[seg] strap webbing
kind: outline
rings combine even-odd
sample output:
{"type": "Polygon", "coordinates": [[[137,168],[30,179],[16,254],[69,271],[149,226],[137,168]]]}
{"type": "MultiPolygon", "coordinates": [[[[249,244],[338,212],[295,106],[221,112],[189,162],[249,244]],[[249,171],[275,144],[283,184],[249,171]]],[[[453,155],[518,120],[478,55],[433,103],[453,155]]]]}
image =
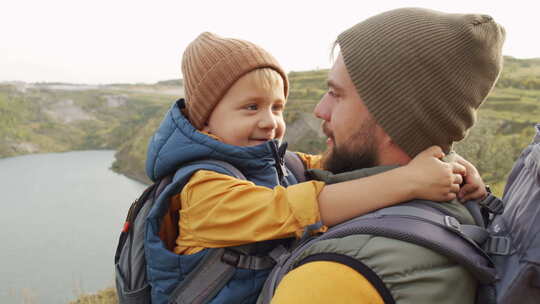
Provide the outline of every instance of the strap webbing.
{"type": "MultiPolygon", "coordinates": [[[[272,257],[268,256],[263,256],[251,255],[248,253],[244,253],[238,250],[247,245],[245,245],[238,247],[227,247],[222,257],[222,261],[223,261],[236,268],[244,269],[257,270],[262,270],[271,268],[275,265],[275,261],[272,257]]],[[[253,245],[253,249],[257,246],[254,244],[247,244],[249,245],[253,245]]]]}
{"type": "Polygon", "coordinates": [[[226,249],[224,248],[217,248],[209,251],[206,255],[173,292],[170,297],[169,303],[180,304],[204,303],[213,298],[225,285],[233,275],[235,271],[235,267],[228,264],[222,261],[222,257],[226,249]]]}
{"type": "Polygon", "coordinates": [[[207,164],[215,165],[221,167],[238,179],[246,180],[246,178],[242,172],[234,166],[227,162],[213,159],[204,159],[202,160],[201,160],[190,162],[182,166],[183,167],[198,165],[209,165],[207,164]]]}
{"type": "MultiPolygon", "coordinates": [[[[180,304],[195,303],[205,303],[212,299],[227,283],[234,274],[237,268],[256,270],[260,270],[272,268],[276,263],[273,257],[267,256],[255,256],[242,253],[244,251],[249,251],[248,247],[254,247],[255,243],[241,246],[225,248],[215,248],[209,249],[206,255],[181,283],[175,288],[170,297],[170,303],[180,304]]],[[[274,255],[278,258],[282,254],[284,249],[276,249],[274,255]]]]}
{"type": "Polygon", "coordinates": [[[415,206],[399,205],[381,209],[364,217],[364,218],[377,217],[389,215],[396,216],[414,217],[437,225],[443,227],[456,233],[477,247],[481,246],[488,238],[489,234],[486,229],[475,225],[468,225],[460,224],[458,220],[453,217],[446,215],[437,213],[430,210],[419,208],[415,206]]]}

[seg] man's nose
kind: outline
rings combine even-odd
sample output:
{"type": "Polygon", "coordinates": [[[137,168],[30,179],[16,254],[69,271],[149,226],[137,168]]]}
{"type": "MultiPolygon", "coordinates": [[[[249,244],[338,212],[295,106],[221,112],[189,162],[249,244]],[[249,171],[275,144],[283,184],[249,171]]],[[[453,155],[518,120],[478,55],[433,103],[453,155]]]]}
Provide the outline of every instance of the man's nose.
{"type": "Polygon", "coordinates": [[[326,95],[324,95],[320,101],[319,101],[314,110],[314,115],[318,118],[326,121],[330,121],[331,113],[331,106],[329,101],[328,100],[326,95]]]}

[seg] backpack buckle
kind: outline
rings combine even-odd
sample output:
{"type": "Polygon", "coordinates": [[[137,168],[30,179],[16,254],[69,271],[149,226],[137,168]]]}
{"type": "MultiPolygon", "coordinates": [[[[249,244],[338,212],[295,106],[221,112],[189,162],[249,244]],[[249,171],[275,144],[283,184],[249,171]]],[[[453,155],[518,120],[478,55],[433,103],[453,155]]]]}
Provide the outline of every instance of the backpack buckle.
{"type": "Polygon", "coordinates": [[[444,219],[444,225],[452,230],[459,232],[461,232],[461,225],[459,221],[454,217],[450,216],[445,216],[444,219]]]}
{"type": "Polygon", "coordinates": [[[483,200],[479,202],[479,205],[483,208],[485,208],[489,213],[496,214],[502,214],[504,210],[504,203],[499,198],[495,196],[490,193],[488,193],[487,197],[483,200]]]}
{"type": "Polygon", "coordinates": [[[487,241],[485,245],[485,249],[489,254],[498,255],[509,255],[511,246],[511,242],[509,237],[497,236],[491,236],[487,241]]]}
{"type": "Polygon", "coordinates": [[[221,260],[225,263],[234,267],[238,267],[237,266],[240,260],[240,253],[239,253],[235,251],[226,249],[223,253],[221,260]]]}

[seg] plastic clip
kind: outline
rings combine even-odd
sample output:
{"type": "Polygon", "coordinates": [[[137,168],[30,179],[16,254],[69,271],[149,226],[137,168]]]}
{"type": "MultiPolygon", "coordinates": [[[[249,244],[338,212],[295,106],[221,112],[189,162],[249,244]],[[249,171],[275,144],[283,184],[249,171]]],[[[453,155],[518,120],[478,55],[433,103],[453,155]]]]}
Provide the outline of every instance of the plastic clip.
{"type": "Polygon", "coordinates": [[[485,247],[486,251],[490,254],[497,255],[506,255],[510,254],[511,242],[509,237],[495,236],[491,236],[486,243],[485,247]]]}
{"type": "Polygon", "coordinates": [[[461,225],[457,219],[453,217],[449,216],[445,216],[444,218],[444,222],[447,227],[451,229],[456,231],[461,232],[461,225]]]}
{"type": "Polygon", "coordinates": [[[479,203],[481,207],[486,209],[489,213],[496,214],[502,214],[504,210],[504,203],[499,198],[495,196],[490,193],[488,193],[487,197],[483,200],[479,202],[479,203]]]}

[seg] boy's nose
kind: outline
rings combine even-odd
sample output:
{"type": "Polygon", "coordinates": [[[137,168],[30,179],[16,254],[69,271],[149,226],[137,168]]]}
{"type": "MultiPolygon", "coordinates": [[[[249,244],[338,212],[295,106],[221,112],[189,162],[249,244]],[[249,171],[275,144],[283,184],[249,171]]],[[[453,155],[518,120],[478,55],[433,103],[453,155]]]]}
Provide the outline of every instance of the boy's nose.
{"type": "Polygon", "coordinates": [[[264,113],[259,121],[259,122],[258,126],[263,129],[273,129],[277,127],[277,119],[273,113],[271,112],[267,112],[269,113],[264,113]]]}

